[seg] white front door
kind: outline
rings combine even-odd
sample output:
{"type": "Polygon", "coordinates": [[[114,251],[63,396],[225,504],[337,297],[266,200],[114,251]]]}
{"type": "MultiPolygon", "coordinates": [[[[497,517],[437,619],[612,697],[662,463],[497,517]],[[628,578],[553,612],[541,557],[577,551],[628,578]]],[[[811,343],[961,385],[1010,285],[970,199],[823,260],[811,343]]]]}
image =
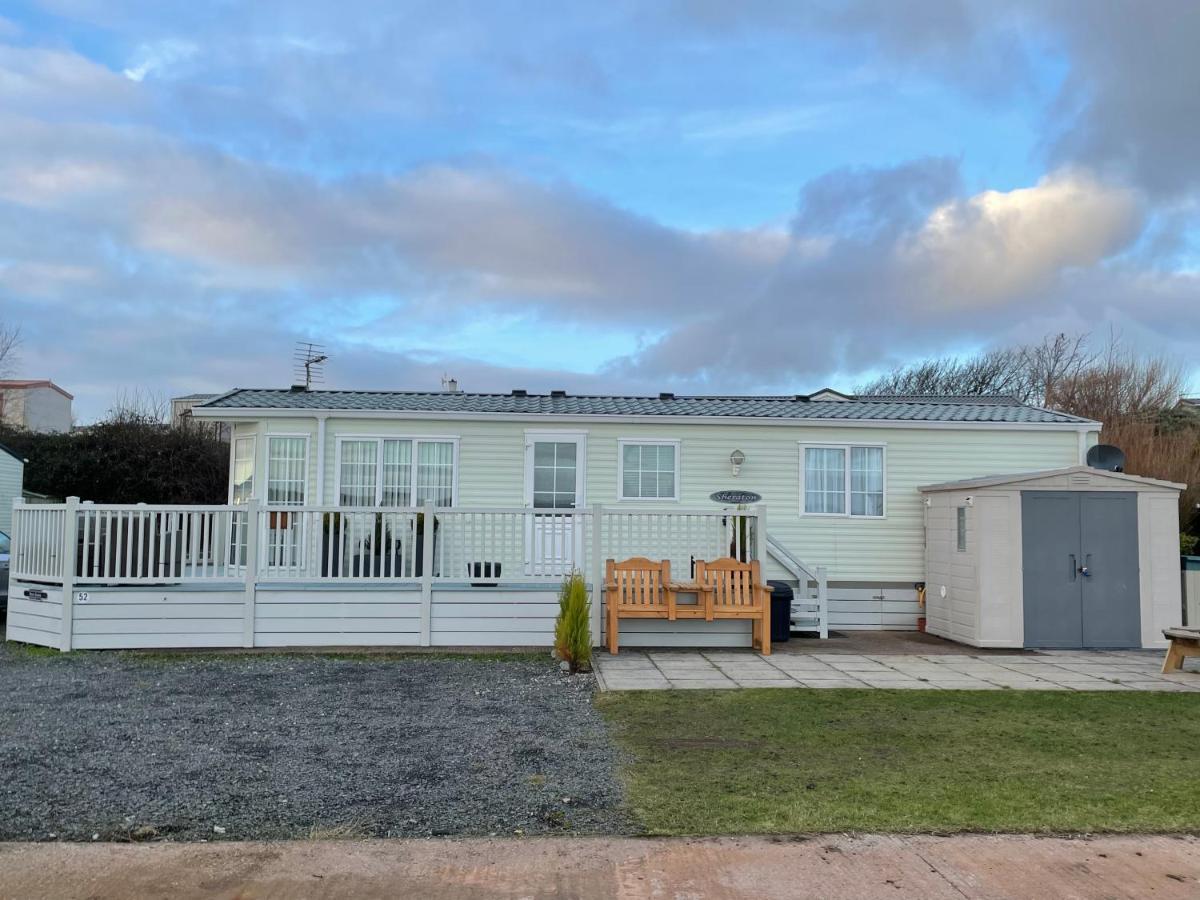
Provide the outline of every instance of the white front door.
{"type": "Polygon", "coordinates": [[[563,576],[579,566],[582,556],[582,529],[576,527],[571,511],[585,508],[585,494],[586,436],[580,433],[545,433],[527,434],[525,468],[525,507],[545,511],[528,517],[526,532],[526,575],[563,576]]]}

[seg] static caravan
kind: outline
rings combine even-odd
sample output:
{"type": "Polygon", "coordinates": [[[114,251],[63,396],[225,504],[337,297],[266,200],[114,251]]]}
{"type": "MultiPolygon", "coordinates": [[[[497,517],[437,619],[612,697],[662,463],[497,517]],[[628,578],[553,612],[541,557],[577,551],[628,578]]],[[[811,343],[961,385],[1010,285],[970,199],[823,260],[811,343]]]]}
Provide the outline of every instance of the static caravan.
{"type": "MultiPolygon", "coordinates": [[[[9,610],[9,634],[63,649],[202,646],[546,646],[552,643],[557,590],[566,574],[579,571],[592,591],[592,638],[603,642],[605,561],[640,557],[669,562],[672,581],[687,581],[701,563],[734,556],[793,591],[792,631],[914,630],[925,615],[931,632],[981,646],[1154,646],[1160,626],[1178,624],[1176,486],[1082,469],[1100,423],[998,397],[850,396],[827,389],[808,396],[575,396],[567,394],[235,389],[193,407],[192,416],[230,425],[230,478],[226,503],[208,506],[101,505],[74,498],[61,505],[17,506],[13,564],[17,601],[9,610]],[[1044,598],[1073,551],[1076,598],[1044,598]],[[1072,518],[1082,524],[1042,562],[1036,553],[1071,530],[1042,523],[1072,518]],[[1097,538],[1086,523],[1101,518],[1112,526],[1097,538]]],[[[621,627],[621,646],[751,647],[750,620],[632,618],[621,627]]]]}

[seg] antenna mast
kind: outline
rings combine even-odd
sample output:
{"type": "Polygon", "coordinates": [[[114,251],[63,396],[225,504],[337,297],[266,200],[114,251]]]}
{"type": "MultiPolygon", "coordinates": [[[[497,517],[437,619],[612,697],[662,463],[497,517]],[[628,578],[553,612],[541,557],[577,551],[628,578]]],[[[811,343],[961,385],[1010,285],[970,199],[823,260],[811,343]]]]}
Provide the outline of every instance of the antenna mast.
{"type": "Polygon", "coordinates": [[[314,383],[319,384],[324,382],[323,365],[329,358],[323,345],[302,341],[297,343],[293,357],[295,382],[303,385],[306,390],[310,389],[314,383]]]}

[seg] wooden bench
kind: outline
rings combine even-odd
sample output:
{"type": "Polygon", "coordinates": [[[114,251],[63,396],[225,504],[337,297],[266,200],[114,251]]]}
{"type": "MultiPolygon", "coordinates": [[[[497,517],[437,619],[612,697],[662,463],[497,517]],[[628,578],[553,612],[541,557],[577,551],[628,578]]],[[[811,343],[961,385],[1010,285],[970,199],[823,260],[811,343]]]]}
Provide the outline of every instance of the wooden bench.
{"type": "Polygon", "coordinates": [[[671,582],[669,561],[654,561],[640,557],[617,562],[611,559],[606,561],[606,646],[610,653],[617,654],[619,649],[619,622],[620,618],[689,619],[751,619],[753,646],[765,655],[770,654],[770,586],[763,584],[759,562],[743,563],[728,557],[710,562],[696,561],[694,582],[671,582]],[[696,593],[699,602],[692,604],[678,602],[679,593],[696,593]]]}
{"type": "Polygon", "coordinates": [[[1181,670],[1184,659],[1190,657],[1200,657],[1200,629],[1180,628],[1169,628],[1163,630],[1163,635],[1171,642],[1163,663],[1162,672],[1167,673],[1181,670]]]}

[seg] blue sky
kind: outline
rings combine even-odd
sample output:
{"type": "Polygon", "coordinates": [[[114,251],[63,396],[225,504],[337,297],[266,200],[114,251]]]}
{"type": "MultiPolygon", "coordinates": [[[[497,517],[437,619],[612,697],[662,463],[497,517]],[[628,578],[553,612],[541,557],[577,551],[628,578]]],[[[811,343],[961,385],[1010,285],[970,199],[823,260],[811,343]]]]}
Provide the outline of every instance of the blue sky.
{"type": "Polygon", "coordinates": [[[1196,251],[1200,137],[1200,12],[1194,3],[1066,0],[997,4],[964,0],[818,2],[500,3],[126,3],[121,0],[17,0],[0,13],[0,322],[23,330],[16,375],[53,378],[77,394],[80,420],[98,417],[124,392],[174,393],[288,383],[291,343],[311,339],[330,346],[329,386],[434,389],[447,371],[469,390],[794,391],[852,386],[878,370],[921,357],[1040,337],[1051,330],[1119,332],[1132,343],[1172,354],[1192,373],[1200,344],[1196,251]]]}

